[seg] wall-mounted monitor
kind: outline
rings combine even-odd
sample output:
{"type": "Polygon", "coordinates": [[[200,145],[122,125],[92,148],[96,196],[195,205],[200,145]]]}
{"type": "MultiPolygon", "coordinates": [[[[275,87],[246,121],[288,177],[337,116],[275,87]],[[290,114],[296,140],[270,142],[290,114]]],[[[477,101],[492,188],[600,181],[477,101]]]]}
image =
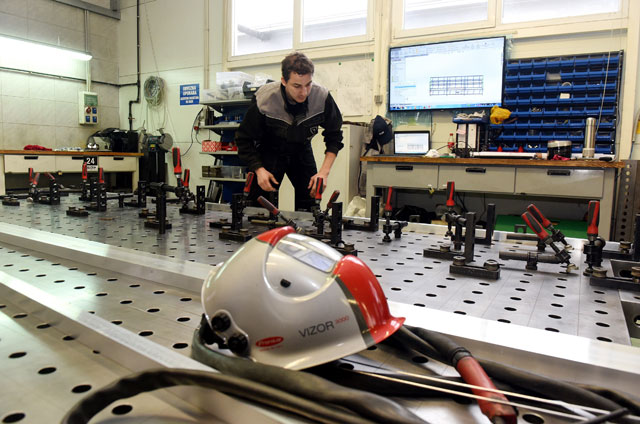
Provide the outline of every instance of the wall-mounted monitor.
{"type": "Polygon", "coordinates": [[[389,54],[389,111],[443,109],[480,108],[501,105],[503,88],[505,55],[505,37],[500,37],[488,38],[398,47],[391,48],[389,54]]]}

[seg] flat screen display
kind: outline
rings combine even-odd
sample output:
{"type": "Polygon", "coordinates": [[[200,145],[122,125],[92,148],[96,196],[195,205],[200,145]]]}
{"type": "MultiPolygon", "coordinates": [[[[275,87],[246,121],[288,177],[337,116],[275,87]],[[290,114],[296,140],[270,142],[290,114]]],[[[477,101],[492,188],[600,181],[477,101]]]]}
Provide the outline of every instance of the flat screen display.
{"type": "Polygon", "coordinates": [[[424,155],[430,150],[430,131],[405,131],[407,132],[396,131],[394,134],[394,153],[397,155],[424,155]]]}
{"type": "Polygon", "coordinates": [[[389,111],[489,107],[495,105],[501,105],[503,85],[505,37],[488,38],[390,48],[389,56],[389,111]]]}

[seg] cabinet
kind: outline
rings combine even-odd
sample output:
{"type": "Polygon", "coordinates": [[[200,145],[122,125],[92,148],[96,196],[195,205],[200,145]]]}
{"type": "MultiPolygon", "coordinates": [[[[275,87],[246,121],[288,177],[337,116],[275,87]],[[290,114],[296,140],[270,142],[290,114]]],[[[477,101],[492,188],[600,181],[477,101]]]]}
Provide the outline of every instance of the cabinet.
{"type": "Polygon", "coordinates": [[[489,150],[497,150],[499,146],[505,151],[517,151],[520,147],[529,152],[546,152],[548,140],[569,140],[573,143],[572,153],[581,153],[585,136],[585,123],[587,117],[597,117],[596,153],[615,154],[616,126],[623,54],[616,51],[587,55],[521,59],[510,60],[506,66],[504,96],[503,106],[511,111],[510,121],[499,125],[491,125],[491,129],[494,134],[494,142],[488,146],[489,150]]]}
{"type": "Polygon", "coordinates": [[[34,172],[49,172],[53,174],[60,173],[78,174],[78,178],[82,171],[82,166],[85,156],[98,156],[98,166],[103,168],[105,173],[132,173],[132,190],[137,186],[139,175],[139,158],[142,153],[121,153],[88,151],[84,152],[40,151],[4,150],[0,152],[0,194],[5,194],[6,190],[5,183],[5,174],[27,174],[29,168],[33,168],[34,172]]]}
{"type": "MultiPolygon", "coordinates": [[[[323,209],[334,190],[340,190],[338,201],[343,202],[343,211],[354,196],[358,195],[358,185],[359,163],[365,128],[361,126],[351,125],[342,125],[344,148],[339,152],[331,170],[321,205],[323,209]]],[[[293,187],[286,176],[279,191],[279,209],[287,211],[293,211],[295,206],[295,195],[293,187]]],[[[319,130],[319,134],[312,139],[312,146],[317,169],[323,164],[325,148],[324,138],[319,130]]]]}
{"type": "MultiPolygon", "coordinates": [[[[203,179],[210,180],[207,197],[214,202],[219,201],[230,202],[233,193],[242,190],[246,177],[246,172],[239,162],[237,151],[222,150],[215,152],[200,152],[214,157],[213,165],[222,167],[222,175],[211,177],[203,176],[203,179]]],[[[220,137],[220,142],[226,145],[233,143],[236,131],[242,121],[251,102],[251,99],[237,99],[235,100],[205,101],[200,103],[208,107],[206,122],[201,128],[212,131],[220,137]]]]}

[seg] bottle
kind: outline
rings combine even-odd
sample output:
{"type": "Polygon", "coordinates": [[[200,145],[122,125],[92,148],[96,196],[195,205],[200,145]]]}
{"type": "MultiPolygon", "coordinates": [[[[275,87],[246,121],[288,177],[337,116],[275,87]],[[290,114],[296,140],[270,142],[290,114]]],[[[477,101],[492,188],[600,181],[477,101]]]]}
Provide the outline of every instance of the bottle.
{"type": "Polygon", "coordinates": [[[454,134],[450,132],[449,137],[447,142],[447,146],[451,153],[451,156],[455,158],[455,145],[454,134]]]}

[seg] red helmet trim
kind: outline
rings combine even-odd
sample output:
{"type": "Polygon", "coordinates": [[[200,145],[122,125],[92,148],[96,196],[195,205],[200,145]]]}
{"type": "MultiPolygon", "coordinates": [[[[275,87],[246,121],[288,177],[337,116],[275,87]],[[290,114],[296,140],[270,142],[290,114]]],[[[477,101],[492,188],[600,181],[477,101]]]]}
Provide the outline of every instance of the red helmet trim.
{"type": "Polygon", "coordinates": [[[259,240],[267,243],[273,246],[281,239],[285,236],[291,233],[295,232],[294,228],[290,226],[286,226],[284,227],[278,228],[267,231],[255,237],[259,240]]]}
{"type": "Polygon", "coordinates": [[[366,326],[363,330],[369,332],[374,342],[378,343],[387,338],[403,325],[405,318],[395,318],[390,313],[385,295],[372,271],[357,257],[350,255],[345,255],[338,263],[334,271],[337,280],[349,293],[344,293],[355,301],[366,326]]]}

